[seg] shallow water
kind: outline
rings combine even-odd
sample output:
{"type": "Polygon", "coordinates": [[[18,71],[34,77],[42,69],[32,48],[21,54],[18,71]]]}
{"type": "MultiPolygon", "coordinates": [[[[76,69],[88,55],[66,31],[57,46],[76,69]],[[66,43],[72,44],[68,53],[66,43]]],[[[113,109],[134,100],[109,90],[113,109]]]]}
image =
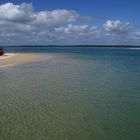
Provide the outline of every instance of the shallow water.
{"type": "MultiPolygon", "coordinates": [[[[50,50],[46,49],[42,51],[40,48],[38,52],[46,52],[42,55],[47,57],[41,61],[11,67],[1,68],[0,73],[1,80],[0,81],[0,140],[77,140],[125,140],[139,140],[140,125],[140,50],[125,49],[97,48],[80,48],[58,49],[50,50]],[[47,59],[48,54],[52,56],[51,59],[47,59]]],[[[36,52],[36,48],[26,52],[36,52]]]]}

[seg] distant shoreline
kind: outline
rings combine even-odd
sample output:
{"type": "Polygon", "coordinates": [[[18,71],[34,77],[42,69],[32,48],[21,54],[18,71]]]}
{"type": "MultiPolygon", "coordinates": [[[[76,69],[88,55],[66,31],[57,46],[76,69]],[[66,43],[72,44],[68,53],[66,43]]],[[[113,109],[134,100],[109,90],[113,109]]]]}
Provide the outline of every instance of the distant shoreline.
{"type": "Polygon", "coordinates": [[[12,47],[82,47],[86,48],[86,47],[101,48],[106,48],[104,47],[111,48],[140,48],[140,46],[135,45],[137,46],[133,45],[13,45],[11,46],[0,46],[1,48],[12,47]]]}

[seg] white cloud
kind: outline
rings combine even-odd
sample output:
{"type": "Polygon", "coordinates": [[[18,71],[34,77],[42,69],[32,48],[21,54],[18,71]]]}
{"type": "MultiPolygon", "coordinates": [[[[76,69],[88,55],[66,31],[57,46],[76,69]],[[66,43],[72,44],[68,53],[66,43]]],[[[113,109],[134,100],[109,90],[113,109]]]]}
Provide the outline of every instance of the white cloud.
{"type": "Polygon", "coordinates": [[[133,38],[136,39],[140,39],[140,30],[138,30],[133,33],[133,38]]]}
{"type": "Polygon", "coordinates": [[[110,20],[107,20],[105,24],[103,26],[105,30],[106,32],[107,30],[107,34],[120,35],[127,35],[129,32],[130,27],[130,23],[128,22],[124,23],[119,20],[114,21],[110,20]]]}
{"type": "Polygon", "coordinates": [[[66,34],[64,35],[68,35],[72,34],[74,37],[75,35],[78,36],[76,35],[81,36],[97,36],[101,33],[100,32],[97,28],[96,26],[82,25],[77,25],[69,24],[65,27],[63,27],[55,28],[56,33],[57,32],[62,32],[66,34]]]}
{"type": "Polygon", "coordinates": [[[55,27],[59,27],[66,24],[72,23],[77,21],[80,16],[77,12],[73,10],[59,9],[54,10],[50,11],[41,11],[35,12],[33,7],[31,3],[23,3],[19,5],[15,5],[12,3],[8,3],[0,5],[0,35],[4,41],[4,36],[6,41],[8,38],[13,37],[20,36],[24,38],[25,34],[27,36],[34,36],[35,39],[38,36],[45,36],[53,33],[49,31],[52,31],[55,27]]]}
{"type": "Polygon", "coordinates": [[[68,23],[76,21],[78,19],[79,15],[76,11],[73,10],[59,9],[51,11],[45,11],[35,12],[33,8],[32,4],[23,3],[20,5],[15,5],[12,3],[7,3],[0,6],[0,21],[15,22],[20,23],[24,23],[29,24],[29,23],[33,25],[44,25],[42,24],[49,25],[56,25],[64,23],[68,23]]]}
{"type": "MultiPolygon", "coordinates": [[[[85,16],[83,17],[79,15],[79,13],[73,10],[62,9],[58,9],[50,11],[40,11],[36,12],[33,7],[31,3],[23,3],[19,5],[16,5],[12,3],[8,3],[0,5],[0,32],[1,32],[0,36],[3,37],[2,40],[7,40],[11,39],[13,42],[13,39],[17,37],[18,39],[21,35],[21,38],[23,38],[23,42],[25,42],[24,39],[28,37],[30,39],[25,41],[28,43],[28,41],[34,40],[38,40],[44,38],[49,42],[51,40],[66,39],[70,38],[70,36],[74,38],[74,37],[91,36],[98,36],[95,34],[99,34],[99,32],[96,27],[87,25],[75,25],[75,23],[81,23],[83,22],[95,20],[96,19],[90,16],[85,16]]],[[[15,42],[20,41],[22,40],[20,39],[21,40],[16,39],[15,42]]]]}
{"type": "MultiPolygon", "coordinates": [[[[98,17],[86,16],[81,16],[77,11],[73,10],[62,9],[58,9],[50,11],[35,11],[32,4],[30,3],[23,3],[19,5],[16,5],[12,3],[8,3],[0,5],[0,44],[1,46],[1,42],[6,44],[9,45],[11,41],[14,44],[32,44],[36,43],[41,44],[44,42],[44,44],[51,42],[55,44],[60,41],[63,45],[66,41],[68,43],[74,41],[76,41],[73,43],[78,43],[83,41],[90,40],[91,44],[98,39],[100,44],[100,39],[107,40],[106,37],[115,36],[115,38],[122,36],[130,36],[130,25],[127,21],[127,23],[122,22],[119,20],[114,21],[112,20],[107,20],[105,24],[100,29],[93,25],[88,23],[89,22],[94,21],[99,18],[98,17]],[[83,26],[83,22],[86,22],[83,26]]],[[[133,34],[133,39],[140,39],[140,32],[138,31],[134,33],[133,34]]]]}
{"type": "Polygon", "coordinates": [[[20,5],[15,5],[12,3],[7,3],[0,6],[0,21],[3,21],[16,22],[22,23],[33,20],[34,15],[33,12],[32,4],[29,4],[23,3],[20,5]]]}
{"type": "Polygon", "coordinates": [[[33,20],[33,24],[38,25],[43,25],[56,26],[60,24],[67,23],[75,22],[78,19],[79,15],[77,12],[72,10],[58,9],[59,10],[47,11],[42,11],[36,14],[35,17],[36,17],[34,21],[33,20]]]}

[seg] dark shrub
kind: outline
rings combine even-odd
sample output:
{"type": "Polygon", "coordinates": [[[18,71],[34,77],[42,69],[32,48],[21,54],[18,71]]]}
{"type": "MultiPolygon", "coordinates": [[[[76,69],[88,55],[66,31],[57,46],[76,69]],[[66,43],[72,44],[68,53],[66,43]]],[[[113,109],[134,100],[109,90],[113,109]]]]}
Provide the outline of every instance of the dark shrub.
{"type": "Polygon", "coordinates": [[[4,51],[1,47],[0,50],[0,56],[4,55],[4,51]]]}

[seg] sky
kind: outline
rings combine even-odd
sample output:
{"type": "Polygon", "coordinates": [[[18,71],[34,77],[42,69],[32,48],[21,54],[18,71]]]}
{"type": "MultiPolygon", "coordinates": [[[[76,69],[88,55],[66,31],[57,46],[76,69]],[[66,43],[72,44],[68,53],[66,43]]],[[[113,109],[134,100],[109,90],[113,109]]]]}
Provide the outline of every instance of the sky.
{"type": "Polygon", "coordinates": [[[0,45],[84,45],[88,44],[89,45],[140,45],[140,10],[139,6],[140,4],[140,0],[78,0],[0,0],[0,45]]]}

